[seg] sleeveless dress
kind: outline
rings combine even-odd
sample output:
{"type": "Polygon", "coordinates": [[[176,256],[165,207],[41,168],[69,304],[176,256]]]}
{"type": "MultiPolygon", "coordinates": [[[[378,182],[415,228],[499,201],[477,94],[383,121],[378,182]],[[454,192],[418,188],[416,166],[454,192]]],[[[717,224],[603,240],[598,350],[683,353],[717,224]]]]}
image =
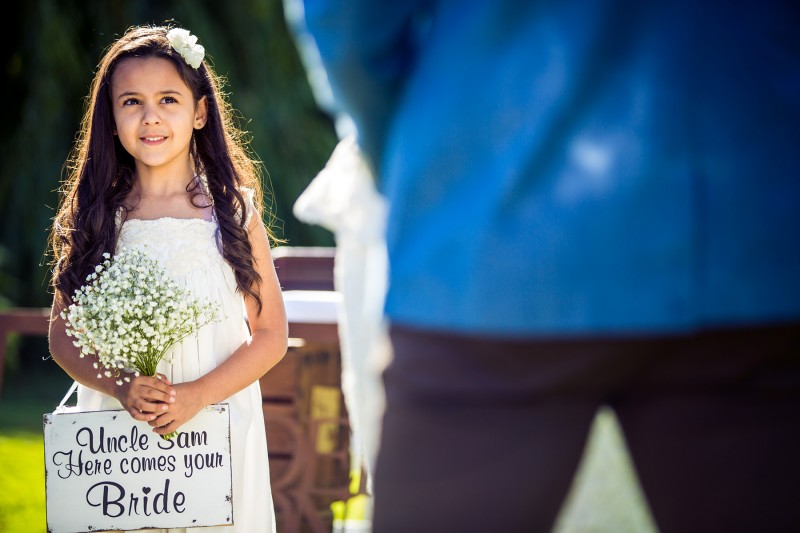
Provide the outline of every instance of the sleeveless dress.
{"type": "MultiPolygon", "coordinates": [[[[130,219],[122,223],[116,251],[131,247],[143,248],[164,267],[172,278],[200,298],[209,297],[221,305],[223,320],[201,327],[197,333],[172,348],[166,357],[172,363],[160,362],[158,370],[175,383],[194,380],[207,373],[228,358],[249,336],[242,296],[235,291],[237,287],[233,271],[221,256],[218,238],[219,227],[215,217],[210,221],[201,218],[181,219],[165,217],[152,220],[130,219]]],[[[276,529],[270,484],[267,448],[260,385],[256,382],[223,401],[230,405],[230,420],[234,526],[228,526],[146,531],[221,533],[273,533],[276,529]]],[[[79,386],[77,405],[87,410],[120,409],[121,405],[116,399],[88,387],[79,386]]],[[[247,206],[247,221],[254,211],[251,200],[247,206]]]]}

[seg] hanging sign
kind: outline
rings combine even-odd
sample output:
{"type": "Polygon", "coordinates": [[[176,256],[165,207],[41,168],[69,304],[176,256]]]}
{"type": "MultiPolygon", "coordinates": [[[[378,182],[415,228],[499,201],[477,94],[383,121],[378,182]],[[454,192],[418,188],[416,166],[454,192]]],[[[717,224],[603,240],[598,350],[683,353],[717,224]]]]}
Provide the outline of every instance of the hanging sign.
{"type": "Polygon", "coordinates": [[[68,408],[44,415],[44,441],[46,480],[46,499],[48,532],[54,533],[227,525],[233,523],[230,443],[230,415],[227,404],[216,404],[207,407],[179,429],[178,434],[169,440],[162,439],[146,422],[136,421],[124,410],[77,412],[68,408]]]}

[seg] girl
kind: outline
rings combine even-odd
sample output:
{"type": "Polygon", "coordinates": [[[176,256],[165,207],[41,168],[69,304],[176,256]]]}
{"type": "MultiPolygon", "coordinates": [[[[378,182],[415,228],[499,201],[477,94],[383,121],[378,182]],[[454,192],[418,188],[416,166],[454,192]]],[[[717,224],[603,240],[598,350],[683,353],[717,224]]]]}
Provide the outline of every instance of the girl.
{"type": "Polygon", "coordinates": [[[235,525],[219,531],[266,532],[275,531],[259,379],[284,356],[287,346],[287,326],[281,293],[270,254],[269,235],[260,217],[260,184],[258,167],[248,156],[214,72],[204,60],[204,50],[186,30],[163,27],[135,27],[111,46],[101,61],[91,87],[89,103],[70,163],[65,192],[50,238],[54,255],[53,285],[54,291],[50,331],[51,353],[58,364],[79,383],[78,406],[88,409],[126,409],[134,419],[148,422],[159,435],[175,431],[208,404],[226,402],[230,405],[234,516],[235,525]],[[80,358],[59,315],[105,252],[144,245],[170,274],[199,297],[209,297],[221,304],[223,320],[210,325],[171,350],[156,377],[132,376],[129,384],[117,385],[113,379],[99,378],[90,358],[80,358]]]}

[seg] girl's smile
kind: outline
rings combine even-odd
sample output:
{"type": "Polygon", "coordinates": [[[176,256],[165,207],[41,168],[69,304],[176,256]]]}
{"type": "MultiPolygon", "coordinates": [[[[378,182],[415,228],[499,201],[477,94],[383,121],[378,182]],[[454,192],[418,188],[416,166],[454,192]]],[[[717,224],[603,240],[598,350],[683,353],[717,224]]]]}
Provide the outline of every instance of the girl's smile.
{"type": "Polygon", "coordinates": [[[194,129],[205,125],[206,101],[202,99],[196,103],[190,89],[180,76],[176,66],[166,59],[157,57],[123,59],[117,66],[111,80],[112,106],[117,135],[124,148],[135,159],[137,175],[191,175],[189,152],[194,129]]]}

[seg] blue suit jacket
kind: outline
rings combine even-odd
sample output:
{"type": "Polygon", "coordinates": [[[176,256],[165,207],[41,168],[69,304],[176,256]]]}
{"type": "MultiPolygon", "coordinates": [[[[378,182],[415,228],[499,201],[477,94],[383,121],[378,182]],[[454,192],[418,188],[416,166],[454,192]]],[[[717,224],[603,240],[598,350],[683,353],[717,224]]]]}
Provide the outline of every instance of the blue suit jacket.
{"type": "Polygon", "coordinates": [[[312,75],[320,60],[328,79],[312,76],[321,104],[353,121],[362,146],[375,164],[381,189],[391,203],[388,235],[391,275],[386,311],[393,322],[449,331],[518,336],[679,331],[699,327],[791,321],[800,319],[800,16],[792,2],[607,1],[603,0],[529,2],[505,0],[404,1],[400,2],[306,0],[303,11],[291,0],[285,6],[312,75]]]}

